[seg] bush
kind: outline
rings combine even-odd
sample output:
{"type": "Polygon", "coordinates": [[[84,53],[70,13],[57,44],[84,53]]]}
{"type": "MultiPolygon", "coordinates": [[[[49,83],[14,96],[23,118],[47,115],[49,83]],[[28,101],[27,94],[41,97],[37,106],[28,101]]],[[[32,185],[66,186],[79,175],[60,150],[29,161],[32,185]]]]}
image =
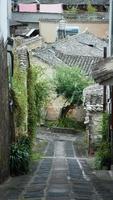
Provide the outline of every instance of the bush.
{"type": "Polygon", "coordinates": [[[27,79],[27,83],[28,99],[28,134],[31,140],[31,142],[32,142],[36,129],[36,125],[37,119],[36,114],[36,110],[35,95],[35,91],[36,77],[37,75],[34,69],[32,69],[34,68],[30,66],[28,69],[27,79]]]}
{"type": "Polygon", "coordinates": [[[85,128],[84,123],[83,122],[79,122],[74,119],[72,119],[67,117],[65,118],[54,121],[47,121],[46,124],[48,127],[55,127],[70,128],[74,128],[76,130],[84,130],[85,128]]]}
{"type": "Polygon", "coordinates": [[[56,71],[56,75],[54,79],[55,81],[56,91],[59,96],[61,95],[71,104],[76,105],[78,106],[82,104],[83,92],[84,88],[88,86],[91,82],[87,76],[77,67],[58,67],[56,71]]]}
{"type": "Polygon", "coordinates": [[[109,120],[109,115],[108,113],[104,113],[103,116],[101,126],[101,130],[100,132],[102,136],[102,138],[99,145],[98,149],[96,153],[95,161],[95,165],[96,169],[104,169],[102,168],[110,169],[111,155],[111,149],[110,144],[108,140],[108,132],[109,122],[108,124],[109,120]]]}
{"type": "Polygon", "coordinates": [[[109,114],[107,113],[103,113],[102,124],[101,125],[101,129],[102,141],[107,141],[108,139],[109,123],[109,114]]]}
{"type": "Polygon", "coordinates": [[[43,78],[39,77],[42,78],[38,80],[35,86],[35,98],[36,108],[37,122],[41,123],[40,122],[41,118],[43,117],[42,114],[42,110],[45,108],[49,98],[50,94],[49,95],[50,86],[48,81],[43,78]]]}
{"type": "Polygon", "coordinates": [[[93,5],[92,7],[90,0],[87,7],[87,12],[90,14],[92,14],[96,12],[96,9],[93,5]]]}
{"type": "Polygon", "coordinates": [[[101,169],[105,168],[106,169],[110,169],[110,163],[111,155],[110,148],[110,144],[106,142],[102,142],[96,154],[95,163],[96,170],[97,169],[101,169]]]}
{"type": "Polygon", "coordinates": [[[42,68],[43,67],[37,66],[30,66],[28,70],[28,133],[32,140],[32,137],[34,137],[34,134],[36,130],[36,125],[38,121],[39,124],[42,117],[42,110],[46,105],[49,95],[49,88],[50,86],[48,81],[46,80],[44,72],[42,68]]]}
{"type": "Polygon", "coordinates": [[[29,170],[30,156],[31,152],[30,141],[28,137],[24,136],[20,138],[19,138],[16,143],[15,143],[11,145],[10,158],[10,171],[12,175],[19,175],[26,174],[29,170]]]}
{"type": "Polygon", "coordinates": [[[13,80],[12,84],[13,88],[12,90],[12,94],[14,105],[14,114],[15,122],[16,136],[26,135],[27,133],[27,117],[26,117],[28,113],[27,112],[27,88],[25,86],[25,81],[27,74],[27,72],[20,67],[19,66],[18,59],[16,55],[15,56],[15,67],[13,80]]]}

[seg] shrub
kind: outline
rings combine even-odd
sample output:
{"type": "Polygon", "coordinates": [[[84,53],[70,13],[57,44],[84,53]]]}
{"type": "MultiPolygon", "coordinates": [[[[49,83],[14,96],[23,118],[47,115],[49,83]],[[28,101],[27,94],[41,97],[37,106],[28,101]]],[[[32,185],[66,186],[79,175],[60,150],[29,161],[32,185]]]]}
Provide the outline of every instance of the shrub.
{"type": "Polygon", "coordinates": [[[45,76],[44,71],[41,66],[31,66],[28,70],[28,130],[29,136],[33,137],[34,134],[36,129],[36,124],[37,122],[40,123],[40,119],[42,118],[42,110],[46,105],[47,101],[49,97],[49,93],[50,87],[49,81],[47,81],[45,76]]]}
{"type": "MultiPolygon", "coordinates": [[[[27,88],[25,86],[25,82],[27,74],[27,72],[21,68],[19,66],[18,60],[19,59],[15,58],[15,67],[13,81],[12,86],[13,84],[12,94],[14,105],[14,114],[15,122],[16,136],[25,135],[27,134],[27,103],[27,88]]],[[[16,55],[15,56],[16,58],[16,55]]]]}
{"type": "Polygon", "coordinates": [[[102,142],[97,152],[96,151],[95,164],[96,169],[101,169],[105,168],[106,169],[110,169],[110,161],[111,157],[110,144],[107,142],[102,142]]]}
{"type": "Polygon", "coordinates": [[[111,149],[110,144],[108,140],[108,135],[109,119],[109,115],[108,113],[104,113],[103,116],[101,126],[101,130],[100,132],[102,136],[102,138],[99,145],[98,149],[96,153],[95,162],[95,167],[98,169],[104,169],[102,168],[110,169],[111,155],[111,149]]]}
{"type": "Polygon", "coordinates": [[[49,95],[50,86],[49,82],[47,80],[40,77],[42,79],[38,79],[38,80],[35,86],[35,96],[36,110],[37,120],[40,124],[40,120],[43,116],[42,115],[42,110],[45,108],[49,98],[50,93],[49,95]]]}
{"type": "Polygon", "coordinates": [[[10,158],[10,171],[12,175],[20,175],[25,174],[27,173],[29,169],[30,155],[31,150],[30,145],[30,141],[28,137],[24,136],[17,140],[17,142],[11,145],[10,158]]]}
{"type": "Polygon", "coordinates": [[[28,101],[28,134],[32,142],[36,129],[36,124],[37,120],[36,115],[36,109],[35,96],[35,92],[36,76],[37,74],[36,73],[31,66],[28,69],[27,81],[27,85],[28,101]]]}
{"type": "Polygon", "coordinates": [[[73,119],[67,117],[65,118],[54,121],[46,121],[46,125],[49,127],[55,127],[70,128],[74,128],[76,130],[84,130],[85,128],[84,124],[82,123],[84,122],[75,121],[77,120],[73,119]]]}
{"type": "Polygon", "coordinates": [[[101,129],[102,141],[106,141],[108,138],[109,122],[109,114],[107,113],[103,113],[103,116],[101,125],[101,129]]]}
{"type": "Polygon", "coordinates": [[[88,3],[87,10],[89,14],[92,14],[96,12],[96,9],[93,5],[92,7],[90,0],[88,3]]]}
{"type": "Polygon", "coordinates": [[[68,112],[71,108],[75,108],[75,106],[80,106],[82,104],[83,96],[83,92],[84,88],[88,86],[91,82],[87,76],[77,67],[58,67],[56,71],[56,75],[54,79],[55,81],[56,91],[58,95],[58,96],[62,95],[66,101],[67,103],[68,101],[69,105],[63,106],[61,110],[60,117],[61,118],[65,118],[68,112]]]}
{"type": "Polygon", "coordinates": [[[48,97],[47,86],[46,82],[42,77],[43,73],[42,72],[42,68],[41,68],[37,66],[29,66],[28,70],[24,70],[20,68],[18,62],[18,58],[15,62],[15,68],[13,82],[13,88],[12,93],[14,104],[15,127],[16,129],[16,142],[11,146],[10,159],[10,166],[11,174],[17,175],[22,174],[26,174],[29,169],[29,161],[30,161],[32,145],[34,136],[36,131],[36,127],[37,121],[40,118],[39,113],[41,113],[41,109],[46,101],[47,97],[48,97]],[[26,85],[26,81],[27,79],[27,83],[26,85]]]}

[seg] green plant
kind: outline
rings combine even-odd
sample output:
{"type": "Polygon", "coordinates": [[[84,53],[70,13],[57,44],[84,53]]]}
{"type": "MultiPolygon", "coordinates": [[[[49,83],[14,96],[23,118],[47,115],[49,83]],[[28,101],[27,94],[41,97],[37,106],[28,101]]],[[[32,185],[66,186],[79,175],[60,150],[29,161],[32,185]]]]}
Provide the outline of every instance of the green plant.
{"type": "Polygon", "coordinates": [[[100,146],[97,152],[96,151],[95,164],[96,169],[104,169],[102,168],[110,169],[110,163],[111,157],[110,144],[107,142],[102,142],[100,145],[100,146]]]}
{"type": "Polygon", "coordinates": [[[54,121],[46,121],[46,125],[51,128],[51,127],[55,127],[70,128],[74,128],[76,130],[84,130],[85,128],[84,124],[82,123],[84,122],[75,121],[77,120],[73,119],[67,117],[65,118],[54,121]]]}
{"type": "Polygon", "coordinates": [[[42,115],[42,109],[45,108],[49,98],[49,92],[50,88],[49,88],[50,86],[48,81],[47,80],[40,77],[40,80],[39,78],[35,86],[35,97],[36,97],[35,99],[36,107],[37,121],[40,122],[40,120],[43,116],[42,115]]]}
{"type": "Polygon", "coordinates": [[[101,125],[101,129],[100,134],[102,135],[102,139],[101,140],[95,156],[95,167],[98,169],[106,168],[108,169],[110,168],[111,156],[111,151],[110,144],[108,140],[108,135],[109,115],[108,113],[103,113],[103,115],[101,125]]]}
{"type": "Polygon", "coordinates": [[[71,13],[74,14],[78,13],[79,9],[77,7],[71,6],[73,7],[68,7],[68,9],[64,11],[67,13],[71,13]]]}
{"type": "Polygon", "coordinates": [[[96,12],[96,8],[93,6],[92,5],[90,0],[88,0],[87,10],[89,14],[92,14],[96,12]]]}
{"type": "Polygon", "coordinates": [[[28,137],[24,136],[24,137],[18,139],[15,143],[11,145],[10,158],[10,171],[12,175],[20,175],[25,174],[27,173],[29,169],[30,155],[31,154],[30,141],[28,137]]]}
{"type": "Polygon", "coordinates": [[[103,113],[103,116],[101,125],[101,129],[102,141],[107,141],[108,140],[108,136],[109,124],[109,114],[107,113],[103,113]]]}
{"type": "Polygon", "coordinates": [[[55,81],[56,91],[59,97],[61,94],[66,100],[66,102],[69,102],[69,105],[64,106],[61,111],[61,118],[66,117],[67,112],[72,108],[76,108],[75,107],[76,104],[78,106],[82,104],[82,97],[83,89],[88,86],[91,82],[86,76],[79,68],[75,67],[58,67],[56,71],[55,81]]]}
{"type": "Polygon", "coordinates": [[[36,115],[36,110],[35,95],[35,90],[36,78],[37,74],[36,73],[33,69],[32,66],[29,66],[28,70],[27,79],[27,86],[28,102],[28,133],[29,137],[31,140],[32,142],[33,140],[36,129],[36,124],[37,120],[36,115]]]}
{"type": "Polygon", "coordinates": [[[15,122],[16,134],[17,136],[22,135],[26,135],[27,133],[27,88],[25,86],[25,82],[27,74],[27,72],[20,67],[19,66],[18,60],[15,54],[15,67],[13,81],[12,86],[13,84],[12,95],[14,104],[14,114],[15,122]]]}
{"type": "Polygon", "coordinates": [[[36,124],[37,122],[40,123],[40,119],[42,118],[42,109],[44,109],[48,100],[49,96],[50,85],[45,76],[44,71],[41,66],[30,66],[28,70],[28,133],[33,139],[36,128],[36,124]]]}
{"type": "Polygon", "coordinates": [[[31,158],[33,161],[40,160],[42,158],[42,154],[37,152],[33,152],[31,158]]]}

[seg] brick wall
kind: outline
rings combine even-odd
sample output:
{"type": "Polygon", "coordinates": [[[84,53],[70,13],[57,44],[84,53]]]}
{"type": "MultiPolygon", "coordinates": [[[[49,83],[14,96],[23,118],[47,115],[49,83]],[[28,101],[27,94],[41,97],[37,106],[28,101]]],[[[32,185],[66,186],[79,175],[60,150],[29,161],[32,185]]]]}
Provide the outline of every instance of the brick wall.
{"type": "Polygon", "coordinates": [[[0,183],[4,181],[9,175],[9,142],[10,136],[9,138],[10,133],[9,128],[9,117],[8,100],[8,78],[7,61],[7,52],[6,47],[4,47],[3,41],[0,41],[0,183]]]}

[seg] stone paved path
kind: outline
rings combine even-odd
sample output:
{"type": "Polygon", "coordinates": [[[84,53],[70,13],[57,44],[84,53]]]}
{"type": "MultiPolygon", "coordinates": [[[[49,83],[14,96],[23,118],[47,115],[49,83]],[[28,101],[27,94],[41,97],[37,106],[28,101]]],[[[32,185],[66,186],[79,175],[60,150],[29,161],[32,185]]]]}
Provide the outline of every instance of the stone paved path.
{"type": "Polygon", "coordinates": [[[99,176],[97,176],[97,172],[92,170],[87,164],[87,160],[83,154],[83,148],[81,152],[81,146],[79,147],[77,140],[80,142],[80,138],[79,135],[63,134],[52,134],[46,131],[45,133],[41,132],[42,133],[37,135],[38,142],[44,139],[48,140],[48,144],[46,147],[43,159],[39,162],[36,162],[33,170],[30,174],[23,176],[11,178],[12,179],[0,186],[0,200],[113,200],[113,178],[109,177],[109,172],[107,172],[101,171],[99,176]],[[103,172],[103,176],[101,173],[103,172]]]}
{"type": "Polygon", "coordinates": [[[26,189],[22,194],[20,199],[31,200],[101,200],[101,198],[96,191],[88,176],[85,173],[80,162],[77,158],[73,147],[73,141],[68,141],[54,140],[49,143],[48,147],[43,159],[40,164],[35,174],[28,185],[27,185],[26,189]]]}

